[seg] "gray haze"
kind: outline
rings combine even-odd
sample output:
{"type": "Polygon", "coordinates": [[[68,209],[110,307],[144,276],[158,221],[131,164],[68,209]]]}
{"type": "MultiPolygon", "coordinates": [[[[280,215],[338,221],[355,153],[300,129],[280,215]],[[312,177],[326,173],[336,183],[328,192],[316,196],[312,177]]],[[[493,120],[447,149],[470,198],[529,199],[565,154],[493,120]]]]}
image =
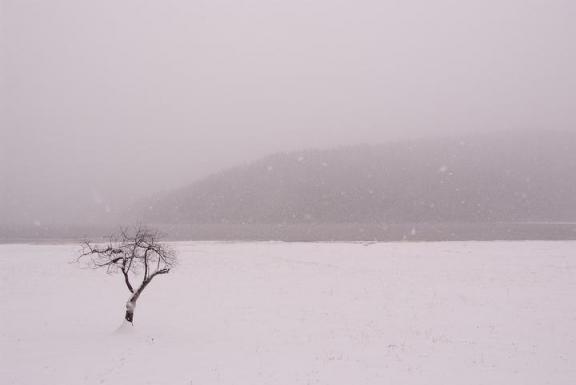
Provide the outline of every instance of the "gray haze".
{"type": "Polygon", "coordinates": [[[204,1],[82,0],[1,0],[1,34],[0,222],[81,220],[87,204],[114,211],[114,203],[139,198],[151,193],[187,184],[204,175],[278,151],[389,141],[400,138],[460,134],[466,131],[544,129],[574,130],[576,90],[576,3],[568,0],[494,0],[474,1],[450,0],[354,1],[320,0],[312,1],[216,0],[204,1]]]}

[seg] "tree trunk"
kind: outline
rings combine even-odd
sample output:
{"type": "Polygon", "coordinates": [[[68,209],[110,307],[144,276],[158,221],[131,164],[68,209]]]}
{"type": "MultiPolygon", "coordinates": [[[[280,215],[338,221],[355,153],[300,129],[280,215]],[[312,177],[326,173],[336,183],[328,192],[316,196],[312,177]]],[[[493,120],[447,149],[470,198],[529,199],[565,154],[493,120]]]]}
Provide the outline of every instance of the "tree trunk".
{"type": "Polygon", "coordinates": [[[126,304],[125,320],[133,324],[134,315],[134,311],[136,306],[136,303],[141,294],[146,287],[151,281],[154,276],[151,276],[141,284],[139,288],[135,291],[126,304]]]}
{"type": "Polygon", "coordinates": [[[133,324],[134,315],[134,311],[136,306],[136,300],[135,300],[131,298],[126,304],[126,307],[125,320],[130,323],[133,324]]]}
{"type": "Polygon", "coordinates": [[[134,312],[136,305],[137,300],[143,291],[156,275],[169,273],[170,269],[163,269],[156,272],[142,282],[140,286],[133,294],[126,304],[125,320],[133,325],[134,312]]]}

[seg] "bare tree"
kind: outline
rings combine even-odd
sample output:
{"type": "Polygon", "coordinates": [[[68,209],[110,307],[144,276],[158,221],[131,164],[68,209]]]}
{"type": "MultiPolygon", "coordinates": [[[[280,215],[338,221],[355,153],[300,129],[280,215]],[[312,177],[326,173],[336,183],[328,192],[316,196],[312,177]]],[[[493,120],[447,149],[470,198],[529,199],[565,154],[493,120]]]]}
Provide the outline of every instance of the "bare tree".
{"type": "Polygon", "coordinates": [[[82,242],[82,249],[78,261],[85,260],[92,269],[104,269],[109,274],[121,273],[126,286],[131,294],[126,304],[125,320],[133,325],[134,313],[137,301],[144,290],[156,276],[169,273],[176,262],[176,257],[174,251],[166,245],[159,242],[160,237],[158,232],[144,227],[138,227],[132,230],[122,229],[118,235],[110,237],[107,243],[99,244],[88,241],[82,242]],[[135,282],[140,283],[135,286],[135,282]]]}

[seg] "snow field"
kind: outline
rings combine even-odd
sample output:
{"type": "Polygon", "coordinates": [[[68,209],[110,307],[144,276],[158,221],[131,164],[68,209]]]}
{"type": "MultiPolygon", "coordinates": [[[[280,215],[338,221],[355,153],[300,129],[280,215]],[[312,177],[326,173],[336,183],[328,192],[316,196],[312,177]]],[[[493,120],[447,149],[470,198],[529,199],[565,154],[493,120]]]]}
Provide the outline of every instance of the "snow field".
{"type": "Polygon", "coordinates": [[[576,383],[576,242],[483,242],[362,244],[358,243],[174,243],[181,262],[170,275],[157,277],[142,295],[135,312],[135,330],[131,333],[114,333],[122,321],[127,293],[121,278],[71,265],[77,245],[0,245],[0,384],[109,384],[128,385],[145,384],[350,385],[373,384],[442,385],[451,384],[564,385],[576,383]]]}

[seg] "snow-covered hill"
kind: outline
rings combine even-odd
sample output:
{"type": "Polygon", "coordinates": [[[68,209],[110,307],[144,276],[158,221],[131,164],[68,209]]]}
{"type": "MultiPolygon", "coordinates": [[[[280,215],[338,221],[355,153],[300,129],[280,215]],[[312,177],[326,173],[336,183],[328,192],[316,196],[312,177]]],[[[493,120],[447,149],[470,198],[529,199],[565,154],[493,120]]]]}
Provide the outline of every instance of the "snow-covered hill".
{"type": "Polygon", "coordinates": [[[147,200],[133,209],[133,215],[148,223],[177,224],[264,224],[403,223],[543,222],[576,221],[576,134],[569,132],[518,132],[494,133],[457,138],[418,140],[374,146],[359,146],[319,151],[308,151],[274,155],[252,164],[225,171],[178,190],[147,200]]]}

